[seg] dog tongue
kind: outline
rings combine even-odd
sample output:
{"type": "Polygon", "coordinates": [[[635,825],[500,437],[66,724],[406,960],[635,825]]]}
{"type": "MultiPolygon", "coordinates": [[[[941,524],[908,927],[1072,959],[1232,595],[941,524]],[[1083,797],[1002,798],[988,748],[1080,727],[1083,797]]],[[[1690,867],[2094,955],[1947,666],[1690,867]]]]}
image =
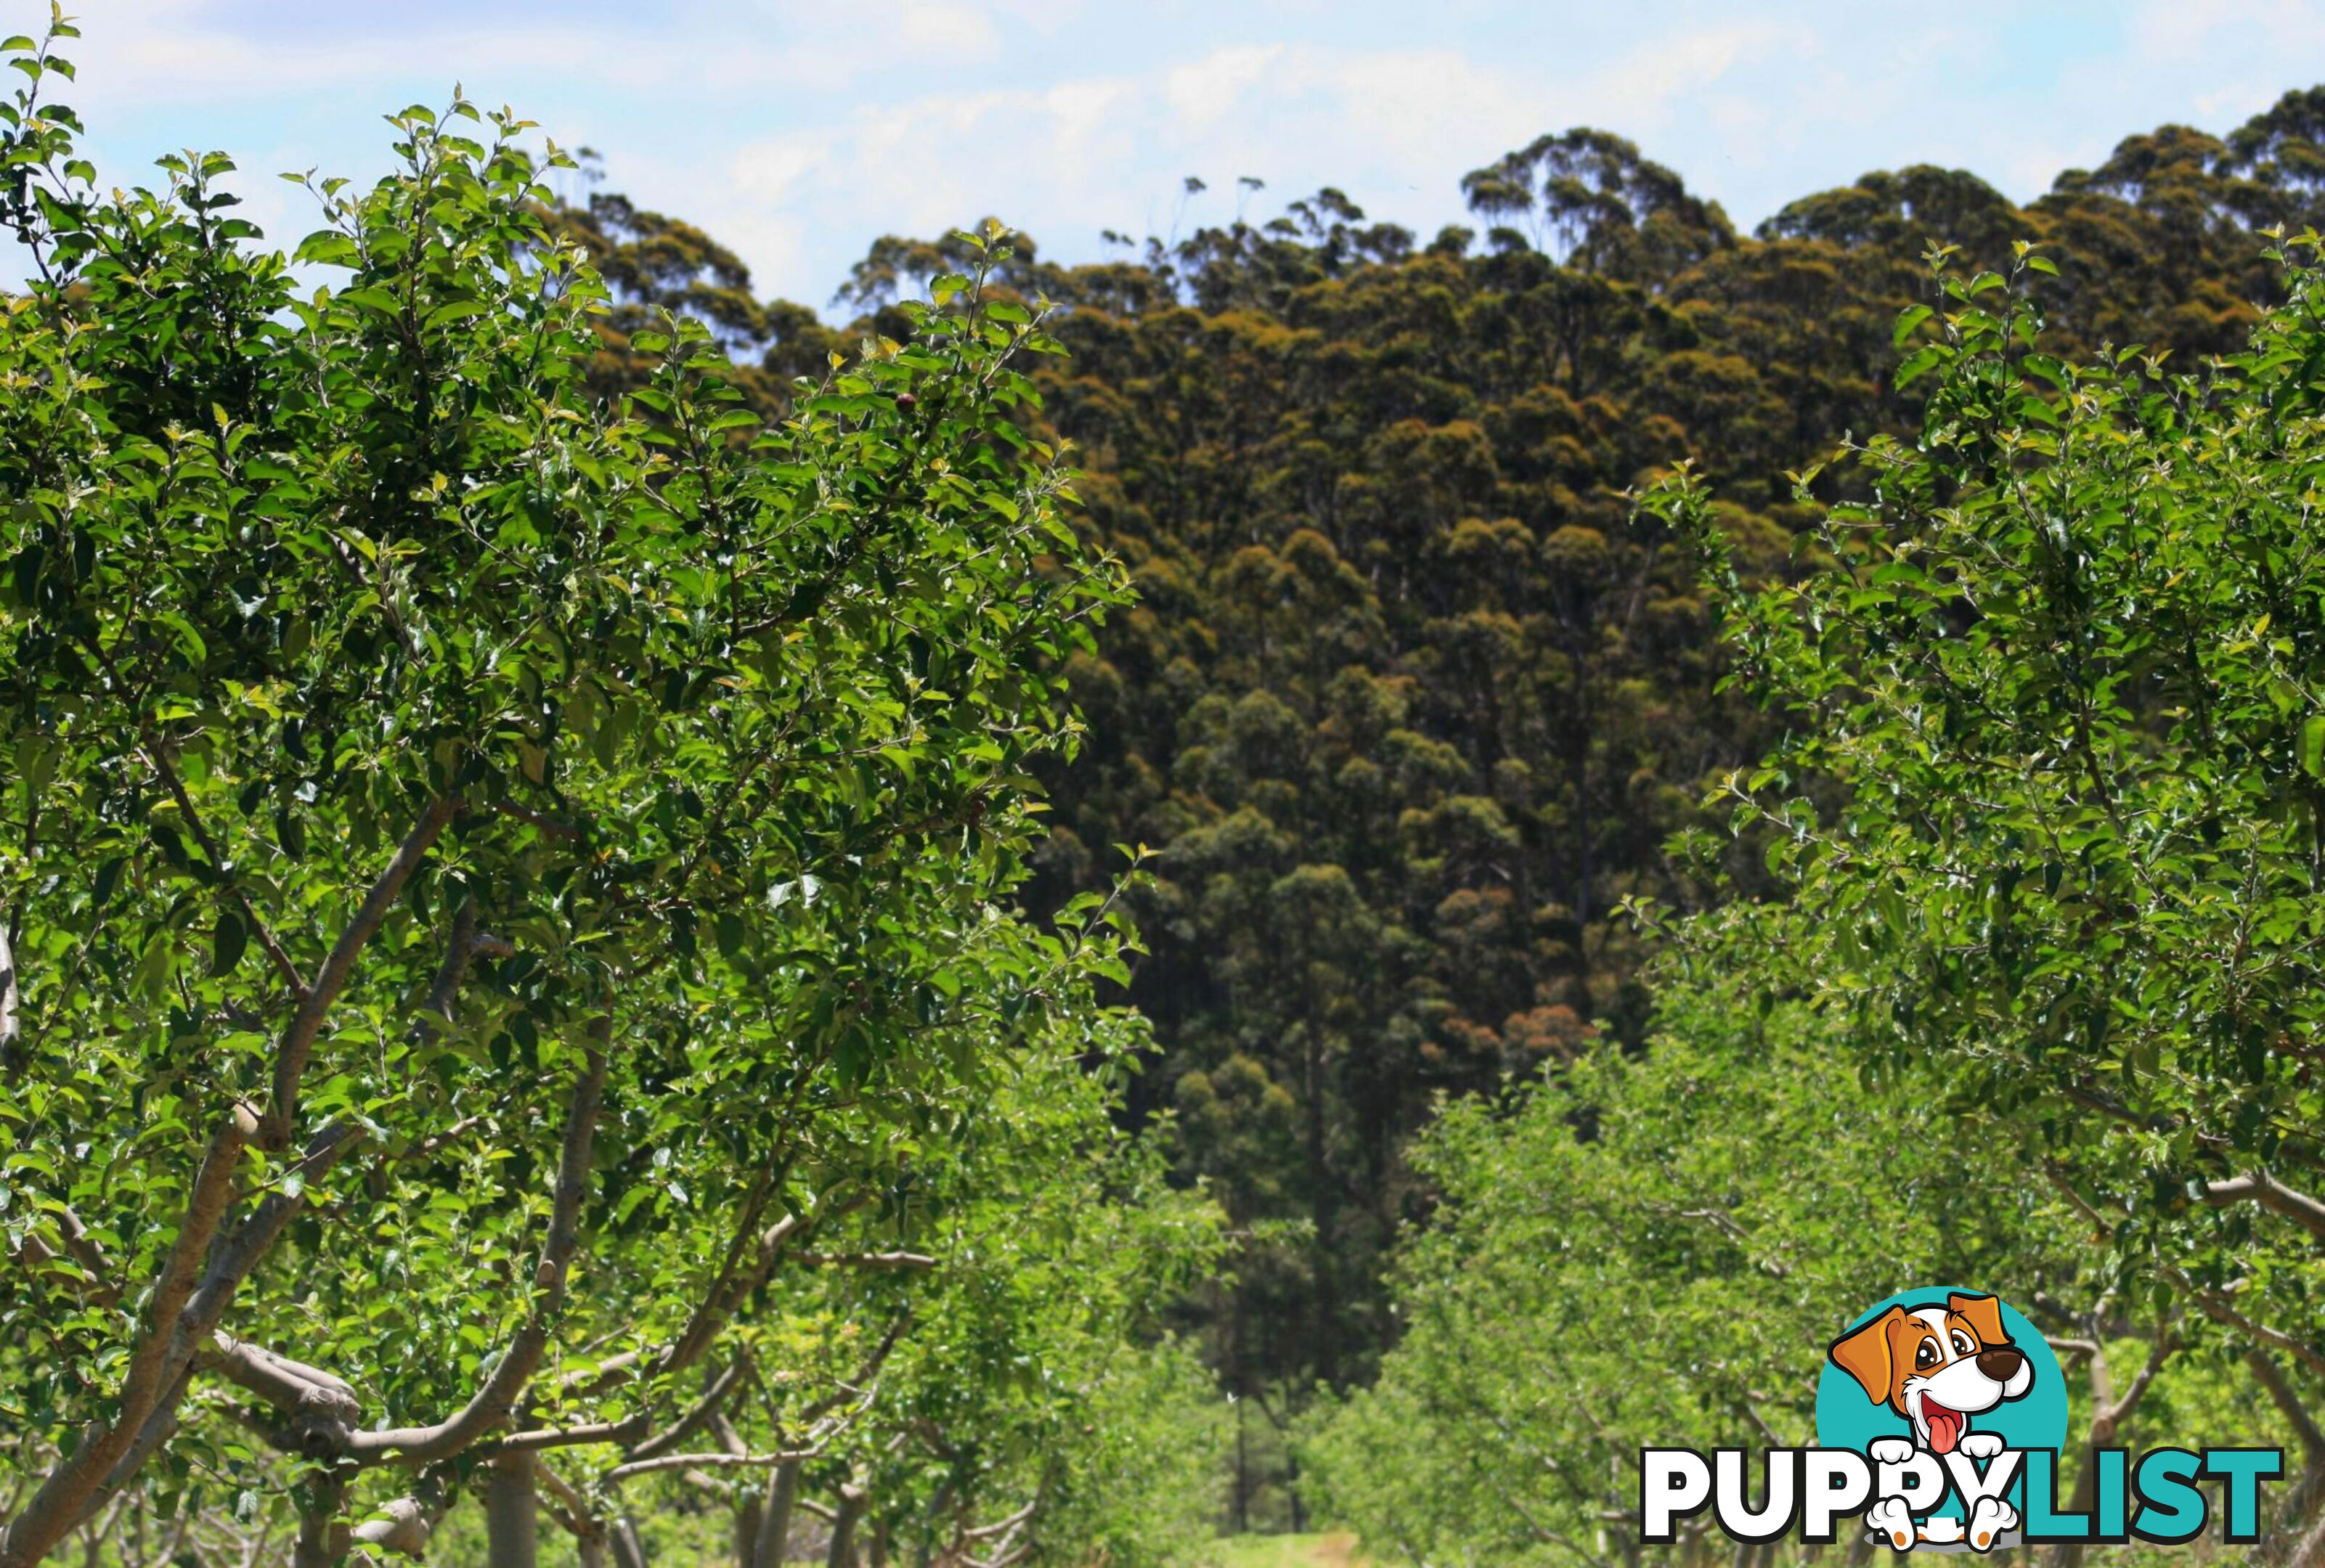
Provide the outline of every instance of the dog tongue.
{"type": "Polygon", "coordinates": [[[1928,1400],[1925,1396],[1922,1412],[1930,1427],[1930,1440],[1932,1450],[1941,1456],[1950,1453],[1957,1444],[1965,1419],[1961,1414],[1928,1400]]]}

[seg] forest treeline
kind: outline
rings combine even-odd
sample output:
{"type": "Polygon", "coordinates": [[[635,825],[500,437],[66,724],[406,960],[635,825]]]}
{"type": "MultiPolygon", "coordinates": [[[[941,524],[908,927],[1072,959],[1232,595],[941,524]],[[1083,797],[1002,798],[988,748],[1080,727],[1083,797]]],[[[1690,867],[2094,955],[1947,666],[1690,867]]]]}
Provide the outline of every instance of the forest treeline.
{"type": "MultiPolygon", "coordinates": [[[[1652,1012],[1625,898],[1700,899],[1665,840],[1705,823],[1706,789],[1771,738],[1756,707],[1715,687],[1725,665],[1688,545],[1628,499],[1644,477],[1683,458],[1713,485],[1722,526],[1755,574],[1782,575],[1815,514],[1788,480],[1846,437],[1915,429],[1927,389],[1899,384],[1898,311],[1931,297],[1931,246],[1974,272],[2030,241],[2056,270],[2039,278],[2046,351],[2070,361],[2135,345],[2184,367],[2239,349],[2283,285],[2262,231],[2325,222],[2325,88],[2310,88],[2222,136],[2175,125],[2133,136],[2022,207],[1969,171],[1917,164],[1801,198],[1748,233],[1626,141],[1594,129],[1542,137],[1462,181],[1476,223],[1422,238],[1324,189],[1266,221],[1212,226],[1081,266],[1020,255],[1006,278],[1024,297],[1056,300],[1064,356],[1042,371],[1045,415],[1084,469],[1079,524],[1130,564],[1140,598],[1072,668],[1088,747],[1049,777],[1055,817],[1033,894],[1050,902],[1105,880],[1124,842],[1161,851],[1133,907],[1148,944],[1128,992],[1155,1027],[1154,1059],[1131,1092],[1134,1117],[1170,1110],[1181,1177],[1205,1177],[1246,1239],[1230,1283],[1193,1305],[1227,1386],[1282,1423],[1312,1385],[1362,1385],[1396,1334],[1382,1281],[1391,1239],[1428,1213],[1435,1184],[1411,1167],[1409,1144],[1440,1103],[1568,1060],[1602,1028],[1636,1046],[1652,1012]]],[[[958,240],[885,238],[872,247],[835,301],[859,322],[830,327],[804,306],[756,300],[743,263],[697,226],[601,192],[565,211],[623,297],[597,374],[622,383],[625,331],[665,307],[712,320],[761,400],[867,332],[897,331],[896,303],[959,261],[958,240]]],[[[1750,890],[1755,844],[1728,857],[1750,890]]]]}

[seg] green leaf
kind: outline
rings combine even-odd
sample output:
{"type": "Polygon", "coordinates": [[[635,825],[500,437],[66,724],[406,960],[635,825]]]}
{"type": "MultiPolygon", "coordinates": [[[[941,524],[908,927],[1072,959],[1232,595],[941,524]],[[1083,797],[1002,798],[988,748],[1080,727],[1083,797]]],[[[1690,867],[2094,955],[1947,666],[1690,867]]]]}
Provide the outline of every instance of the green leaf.
{"type": "Polygon", "coordinates": [[[1901,390],[1931,370],[1948,363],[1953,358],[1953,351],[1941,345],[1929,345],[1918,349],[1901,363],[1894,375],[1893,385],[1901,390]]]}
{"type": "Polygon", "coordinates": [[[232,973],[245,953],[249,935],[245,921],[238,912],[229,909],[219,914],[214,929],[210,969],[212,975],[225,975],[232,973]]]}

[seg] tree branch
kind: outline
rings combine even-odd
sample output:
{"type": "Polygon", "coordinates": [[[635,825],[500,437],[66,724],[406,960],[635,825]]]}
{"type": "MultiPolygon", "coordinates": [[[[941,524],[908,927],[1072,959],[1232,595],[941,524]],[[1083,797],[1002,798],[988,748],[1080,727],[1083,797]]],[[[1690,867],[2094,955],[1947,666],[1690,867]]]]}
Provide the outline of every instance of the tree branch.
{"type": "MultiPolygon", "coordinates": [[[[2225,1298],[2210,1291],[2191,1289],[2200,1307],[2217,1321],[2238,1330],[2260,1342],[2293,1355],[2313,1371],[2325,1377],[2325,1352],[2272,1327],[2257,1323],[2237,1310],[2225,1298]]],[[[2165,1271],[2185,1288],[2190,1285],[2185,1275],[2176,1269],[2165,1271]]]]}
{"type": "Polygon", "coordinates": [[[474,899],[464,899],[455,915],[443,957],[432,982],[420,1019],[414,1021],[415,1033],[431,1034],[455,1019],[455,1004],[471,963],[477,957],[507,957],[514,953],[514,945],[505,938],[478,930],[474,899]]]}
{"type": "Polygon", "coordinates": [[[669,1451],[717,1413],[746,1372],[747,1362],[739,1354],[712,1383],[691,1408],[667,1430],[640,1443],[624,1456],[628,1461],[649,1459],[669,1451]]]}
{"type": "MultiPolygon", "coordinates": [[[[2113,1443],[2116,1428],[2135,1408],[2174,1348],[2174,1338],[2169,1332],[2159,1327],[2151,1343],[2149,1353],[2140,1371],[2120,1397],[2112,1401],[2103,1414],[2094,1418],[2093,1428],[2096,1433],[2102,1419],[2107,1425],[2107,1443],[2113,1443]]],[[[2103,1445],[2095,1440],[2094,1446],[2103,1445]]]]}
{"type": "MultiPolygon", "coordinates": [[[[176,1427],[178,1412],[204,1350],[215,1350],[217,1324],[243,1278],[272,1246],[283,1225],[304,1206],[304,1196],[279,1190],[269,1194],[243,1222],[216,1244],[201,1282],[187,1298],[171,1334],[165,1367],[169,1376],[166,1393],[148,1409],[126,1451],[120,1454],[82,1506],[82,1518],[129,1483],[176,1427]]],[[[333,1123],[318,1133],[293,1170],[317,1180],[361,1139],[361,1130],[348,1123],[333,1123]]],[[[320,1378],[330,1377],[314,1369],[303,1369],[320,1378]]]]}
{"type": "MultiPolygon", "coordinates": [[[[2242,1314],[2222,1294],[2198,1287],[2184,1271],[2170,1264],[2159,1263],[2159,1271],[2194,1300],[2201,1310],[2219,1323],[2237,1329],[2256,1341],[2291,1354],[2320,1375],[2325,1375],[2325,1351],[2242,1314]]],[[[2080,1194],[2055,1162],[2045,1161],[2044,1171],[2053,1185],[2102,1237],[2112,1233],[2112,1225],[2080,1194]]]]}
{"type": "Polygon", "coordinates": [[[189,833],[243,914],[251,936],[267,955],[293,999],[304,999],[306,982],[236,877],[229,870],[230,863],[208,832],[194,804],[168,758],[166,748],[151,728],[143,728],[144,749],[148,760],[180,809],[189,833]]]}
{"type": "Polygon", "coordinates": [[[2313,1235],[2325,1240],[2325,1202],[2283,1185],[2266,1172],[2256,1171],[2249,1175],[2209,1184],[2204,1195],[2206,1202],[2216,1208],[2248,1202],[2293,1222],[2313,1235]]]}
{"type": "Polygon", "coordinates": [[[797,1214],[789,1214],[759,1235],[753,1266],[738,1274],[731,1268],[706,1295],[679,1337],[656,1362],[653,1371],[659,1377],[685,1368],[705,1352],[727,1318],[745,1298],[765,1283],[788,1248],[829,1222],[847,1216],[870,1202],[870,1194],[860,1194],[848,1201],[833,1204],[803,1222],[797,1214]]]}
{"type": "Polygon", "coordinates": [[[275,1052],[271,1107],[267,1118],[265,1147],[279,1148],[286,1143],[296,1118],[299,1085],[324,1019],[343,989],[364,946],[375,933],[408,881],[461,806],[457,798],[447,797],[432,800],[374,883],[325,960],[313,983],[301,992],[300,1003],[275,1052]]]}
{"type": "Polygon", "coordinates": [[[524,1452],[604,1443],[626,1443],[650,1431],[651,1417],[642,1413],[617,1422],[599,1423],[565,1429],[535,1429],[514,1433],[492,1444],[494,1452],[524,1452]]]}
{"type": "Polygon", "coordinates": [[[708,1467],[757,1468],[818,1458],[823,1451],[820,1446],[809,1449],[754,1454],[720,1452],[664,1454],[650,1459],[624,1463],[607,1472],[602,1484],[613,1485],[638,1475],[671,1470],[708,1467]]]}
{"type": "Polygon", "coordinates": [[[360,1407],[353,1388],[337,1377],[219,1331],[213,1334],[214,1351],[201,1359],[201,1365],[261,1397],[294,1419],[303,1416],[351,1424],[360,1418],[360,1407]]]}
{"type": "Polygon", "coordinates": [[[60,1206],[54,1213],[63,1250],[61,1253],[36,1233],[26,1233],[20,1250],[21,1265],[28,1273],[69,1255],[87,1299],[107,1307],[118,1306],[123,1283],[114,1276],[112,1265],[69,1206],[60,1206]]]}
{"type": "Polygon", "coordinates": [[[14,1072],[21,1040],[21,993],[16,965],[5,913],[0,910],[0,1072],[14,1072]]]}
{"type": "Polygon", "coordinates": [[[424,1471],[412,1494],[385,1502],[377,1511],[382,1517],[358,1523],[350,1534],[353,1541],[422,1560],[435,1527],[456,1497],[439,1470],[424,1471]]]}
{"type": "Polygon", "coordinates": [[[2248,1349],[2244,1359],[2260,1384],[2293,1427],[2301,1441],[2311,1470],[2325,1468],[2325,1434],[2274,1361],[2260,1347],[2248,1349]]]}
{"type": "Polygon", "coordinates": [[[423,1559],[438,1516],[416,1498],[402,1497],[382,1505],[378,1512],[384,1517],[358,1523],[350,1533],[352,1541],[416,1559],[423,1559]]]}
{"type": "Polygon", "coordinates": [[[173,1343],[182,1314],[196,1287],[198,1260],[208,1249],[232,1199],[242,1153],[259,1130],[258,1120],[247,1106],[237,1102],[218,1125],[189,1194],[186,1212],[158,1277],[143,1330],[122,1381],[117,1412],[110,1425],[100,1419],[85,1424],[77,1445],[53,1466],[36,1493],[0,1535],[0,1568],[30,1568],[104,1500],[97,1488],[130,1448],[173,1382],[181,1389],[183,1379],[170,1377],[173,1343]]]}

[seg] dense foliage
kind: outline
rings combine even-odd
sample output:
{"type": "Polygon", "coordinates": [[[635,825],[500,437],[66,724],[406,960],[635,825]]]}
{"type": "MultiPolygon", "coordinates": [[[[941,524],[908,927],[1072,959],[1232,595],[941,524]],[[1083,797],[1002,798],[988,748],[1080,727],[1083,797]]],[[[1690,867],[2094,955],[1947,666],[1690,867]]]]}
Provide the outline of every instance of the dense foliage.
{"type": "Polygon", "coordinates": [[[1373,1387],[1317,1410],[1306,1450],[1320,1500],[1384,1555],[1425,1563],[1724,1562],[1736,1549],[1699,1519],[1673,1547],[1643,1547],[1636,1539],[1637,1454],[1643,1445],[1799,1446],[1815,1442],[1814,1397],[1828,1342],[1866,1305],[1912,1284],[1993,1281],[2037,1316],[2077,1381],[2078,1443],[2282,1443],[2287,1429],[2262,1386],[2190,1354],[2173,1338],[2177,1313],[2133,1295],[2074,1207],[2025,1174],[2015,1128],[1967,1116],[1917,1078],[1861,1075],[1846,1021],[1792,1002],[1755,1006],[1749,984],[1671,992],[1643,1056],[1602,1042],[1546,1090],[1452,1106],[1418,1143],[1418,1164],[1444,1194],[1436,1223],[1403,1252],[1392,1278],[1403,1333],[1373,1387]]]}

